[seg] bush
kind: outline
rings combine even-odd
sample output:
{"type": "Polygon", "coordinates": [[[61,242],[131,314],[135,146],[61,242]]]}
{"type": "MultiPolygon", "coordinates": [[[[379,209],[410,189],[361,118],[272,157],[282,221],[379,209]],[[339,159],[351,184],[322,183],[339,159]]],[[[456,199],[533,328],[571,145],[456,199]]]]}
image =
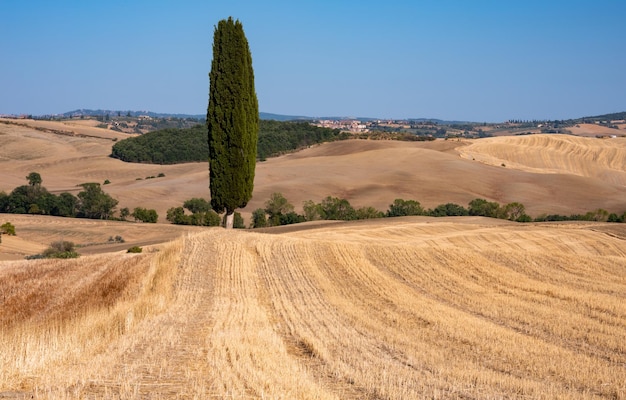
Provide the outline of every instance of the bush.
{"type": "Polygon", "coordinates": [[[10,223],[11,222],[7,222],[0,226],[0,232],[7,235],[11,236],[15,236],[16,234],[15,230],[15,226],[10,223]]]}
{"type": "Polygon", "coordinates": [[[138,246],[131,246],[127,251],[127,253],[142,253],[142,248],[138,246]]]}
{"type": "Polygon", "coordinates": [[[41,255],[44,258],[63,258],[61,259],[76,258],[80,256],[75,249],[75,245],[73,242],[65,241],[57,241],[52,243],[51,243],[50,247],[45,250],[41,255]]]}
{"type": "Polygon", "coordinates": [[[137,221],[138,220],[147,223],[156,223],[158,219],[158,215],[155,209],[148,209],[140,207],[136,207],[130,215],[137,221]]]}
{"type": "Polygon", "coordinates": [[[389,206],[389,210],[387,212],[388,217],[406,216],[423,215],[424,211],[419,202],[414,200],[395,199],[393,203],[389,206]]]}

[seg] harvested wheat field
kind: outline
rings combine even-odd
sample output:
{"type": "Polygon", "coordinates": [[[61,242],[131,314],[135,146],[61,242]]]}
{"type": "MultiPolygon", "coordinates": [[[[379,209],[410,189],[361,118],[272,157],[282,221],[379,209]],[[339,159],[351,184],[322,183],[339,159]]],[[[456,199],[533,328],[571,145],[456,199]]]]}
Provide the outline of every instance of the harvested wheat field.
{"type": "Polygon", "coordinates": [[[296,227],[262,233],[214,228],[184,235],[154,252],[137,255],[111,253],[64,261],[0,261],[0,397],[56,399],[265,398],[301,399],[518,398],[548,399],[626,398],[626,229],[620,224],[519,224],[473,217],[438,219],[415,217],[296,227]]]}

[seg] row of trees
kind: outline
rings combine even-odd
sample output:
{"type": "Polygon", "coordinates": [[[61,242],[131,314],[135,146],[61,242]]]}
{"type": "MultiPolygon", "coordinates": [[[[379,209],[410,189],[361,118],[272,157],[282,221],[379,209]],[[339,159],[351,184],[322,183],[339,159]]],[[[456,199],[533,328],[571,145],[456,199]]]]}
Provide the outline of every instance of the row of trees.
{"type": "MultiPolygon", "coordinates": [[[[184,202],[183,206],[168,208],[166,219],[173,224],[201,226],[220,226],[222,223],[222,219],[219,214],[212,210],[209,202],[202,198],[193,198],[184,202]]],[[[234,214],[233,228],[245,228],[243,219],[240,213],[236,212],[234,214]]]]}
{"type": "Polygon", "coordinates": [[[569,216],[551,215],[543,215],[534,219],[526,214],[524,205],[518,202],[514,202],[504,205],[478,198],[470,201],[467,207],[453,203],[445,203],[430,209],[423,208],[419,202],[415,200],[395,199],[385,213],[372,207],[363,207],[356,209],[350,205],[349,200],[328,196],[319,203],[308,200],[303,203],[303,214],[297,214],[294,210],[294,206],[280,193],[273,193],[269,200],[265,204],[265,208],[260,208],[253,211],[251,224],[251,228],[285,225],[307,221],[322,220],[353,220],[388,217],[411,216],[431,216],[435,217],[452,216],[479,216],[503,219],[519,222],[571,220],[626,222],[626,212],[620,215],[610,214],[605,210],[600,209],[583,214],[577,214],[569,216]]]}
{"type": "MultiPolygon", "coordinates": [[[[42,176],[36,172],[32,172],[26,178],[29,184],[17,187],[9,194],[0,191],[0,213],[27,214],[34,214],[67,217],[75,217],[97,219],[112,219],[119,201],[103,191],[99,183],[85,183],[78,186],[83,189],[76,196],[67,192],[56,195],[49,192],[42,184],[42,176]]],[[[137,207],[132,212],[127,208],[119,209],[119,219],[124,220],[128,217],[132,217],[137,221],[156,223],[158,219],[156,210],[137,207]]]]}
{"type": "Polygon", "coordinates": [[[256,209],[252,214],[252,227],[256,228],[260,227],[284,225],[307,221],[322,220],[354,220],[389,217],[408,216],[414,216],[418,215],[439,217],[446,216],[460,216],[475,215],[506,219],[521,222],[527,222],[532,220],[525,212],[524,206],[519,203],[511,203],[501,207],[498,203],[488,202],[483,199],[476,199],[469,203],[469,208],[453,203],[442,204],[432,209],[424,209],[418,201],[413,200],[395,199],[386,212],[378,210],[373,207],[363,207],[356,209],[345,199],[329,196],[318,203],[308,200],[303,203],[303,214],[294,213],[294,206],[280,193],[273,193],[269,200],[265,204],[265,208],[256,209]]]}
{"type": "Polygon", "coordinates": [[[26,178],[29,184],[17,187],[9,194],[0,191],[0,213],[31,214],[37,214],[68,217],[79,217],[99,219],[110,219],[119,201],[104,192],[99,183],[86,183],[79,185],[83,190],[76,195],[66,192],[56,195],[48,192],[46,188],[42,186],[42,179],[40,173],[32,172],[26,178]]]}

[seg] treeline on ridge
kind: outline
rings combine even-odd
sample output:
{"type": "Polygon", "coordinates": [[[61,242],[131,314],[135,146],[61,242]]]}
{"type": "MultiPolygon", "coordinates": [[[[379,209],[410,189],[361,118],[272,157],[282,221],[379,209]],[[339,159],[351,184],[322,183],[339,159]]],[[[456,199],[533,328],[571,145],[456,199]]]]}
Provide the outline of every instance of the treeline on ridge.
{"type": "MultiPolygon", "coordinates": [[[[189,162],[206,162],[208,158],[208,133],[205,125],[199,124],[191,128],[181,129],[170,128],[151,132],[119,141],[113,146],[111,156],[127,162],[161,164],[173,164],[189,162]]],[[[268,158],[306,147],[314,144],[348,138],[349,134],[334,129],[317,127],[305,122],[261,120],[259,126],[257,153],[257,158],[262,161],[268,158]]]]}
{"type": "Polygon", "coordinates": [[[155,223],[159,220],[156,210],[137,207],[131,212],[126,206],[119,210],[119,217],[113,217],[117,210],[118,200],[104,192],[100,184],[93,182],[83,183],[76,186],[83,189],[75,196],[67,191],[57,195],[49,192],[42,184],[43,180],[40,174],[36,172],[31,172],[26,177],[29,185],[22,185],[15,188],[8,194],[0,190],[0,213],[48,215],[53,216],[111,220],[115,219],[125,221],[128,216],[132,217],[137,221],[155,223]]]}
{"type": "MultiPolygon", "coordinates": [[[[294,224],[303,222],[321,220],[341,220],[345,221],[404,216],[425,216],[434,217],[457,216],[479,216],[519,222],[571,221],[626,222],[626,211],[620,215],[599,209],[582,214],[562,215],[541,215],[533,218],[526,213],[524,204],[514,202],[503,205],[483,199],[477,198],[469,202],[467,207],[453,203],[441,204],[431,209],[426,209],[416,200],[395,199],[384,212],[370,206],[354,208],[347,199],[328,196],[318,203],[308,200],[303,202],[301,214],[297,213],[294,206],[281,193],[275,192],[265,203],[265,207],[256,209],[252,213],[249,228],[259,228],[294,224]]],[[[211,209],[209,201],[200,197],[186,200],[182,206],[170,208],[167,212],[167,220],[174,224],[204,226],[221,226],[220,216],[211,209]]],[[[245,228],[245,224],[240,214],[235,212],[235,228],[245,228]]]]}

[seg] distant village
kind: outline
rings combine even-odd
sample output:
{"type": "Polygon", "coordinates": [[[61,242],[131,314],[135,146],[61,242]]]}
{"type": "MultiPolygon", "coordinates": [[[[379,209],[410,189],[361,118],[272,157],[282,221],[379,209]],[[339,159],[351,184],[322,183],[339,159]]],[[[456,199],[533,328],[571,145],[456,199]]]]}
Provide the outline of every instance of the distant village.
{"type": "MultiPolygon", "coordinates": [[[[335,129],[364,138],[410,140],[429,140],[437,138],[478,138],[505,135],[522,135],[542,133],[552,133],[571,134],[571,128],[578,128],[580,124],[592,124],[614,129],[616,134],[600,135],[604,137],[623,136],[621,130],[626,129],[625,112],[596,117],[589,117],[572,120],[510,120],[500,123],[445,121],[425,119],[388,119],[358,118],[308,119],[300,118],[294,121],[307,122],[318,127],[335,129]]],[[[36,116],[28,115],[4,115],[0,114],[0,118],[57,120],[70,119],[95,119],[100,122],[99,127],[126,133],[136,133],[141,134],[156,130],[170,128],[189,128],[202,121],[201,116],[156,114],[145,111],[126,112],[97,110],[78,110],[73,112],[57,115],[36,116]]]]}

